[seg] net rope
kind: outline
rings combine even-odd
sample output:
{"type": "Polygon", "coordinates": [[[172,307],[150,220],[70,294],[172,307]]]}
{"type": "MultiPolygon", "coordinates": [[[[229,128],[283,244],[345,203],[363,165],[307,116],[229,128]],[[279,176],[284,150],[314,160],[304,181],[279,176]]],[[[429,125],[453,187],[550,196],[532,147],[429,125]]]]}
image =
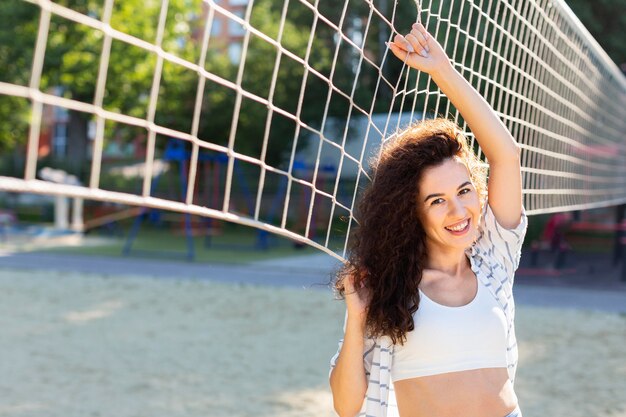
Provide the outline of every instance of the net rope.
{"type": "MultiPolygon", "coordinates": [[[[377,57],[371,50],[409,27],[398,27],[398,1],[363,1],[367,6],[356,16],[350,0],[344,0],[338,21],[321,12],[319,0],[283,0],[276,36],[264,33],[251,22],[256,0],[249,0],[239,15],[223,1],[204,0],[201,11],[193,10],[201,19],[198,61],[186,60],[162,47],[168,14],[168,0],[162,0],[153,44],[111,26],[114,0],[105,0],[99,19],[48,0],[23,0],[40,8],[39,24],[28,85],[0,82],[0,94],[28,99],[31,107],[24,177],[0,176],[0,190],[67,196],[170,210],[215,218],[259,228],[315,247],[343,260],[351,228],[355,227],[354,208],[360,192],[372,179],[367,161],[384,142],[412,121],[435,115],[449,116],[459,123],[482,158],[470,130],[448,100],[438,90],[428,75],[403,67],[393,72],[395,58],[383,47],[377,57]],[[52,18],[70,21],[103,34],[93,101],[88,103],[56,95],[40,87],[52,18]],[[74,186],[37,180],[39,142],[45,105],[92,116],[95,126],[88,186],[74,186]],[[156,59],[145,119],[109,109],[104,105],[112,42],[122,42],[145,51],[156,59]],[[100,187],[107,123],[117,123],[146,131],[146,153],[141,192],[137,194],[104,189],[100,187]],[[198,75],[190,130],[175,130],[155,121],[157,110],[165,65],[179,66],[198,75]],[[158,137],[175,138],[189,144],[188,182],[182,199],[154,196],[153,183],[158,137]],[[242,27],[241,51],[234,81],[205,67],[217,19],[242,27]],[[227,140],[222,143],[201,135],[200,125],[214,116],[204,108],[205,92],[209,87],[226,89],[235,97],[227,140]],[[248,55],[253,54],[252,39],[272,47],[275,54],[266,97],[244,87],[248,55]],[[208,151],[226,158],[219,205],[198,202],[201,155],[208,151]],[[258,157],[237,150],[244,103],[251,101],[265,108],[263,128],[254,139],[261,145],[258,157]],[[306,8],[312,17],[304,52],[288,49],[283,39],[290,11],[295,6],[306,8]],[[283,62],[293,62],[303,69],[295,110],[277,104],[283,62]],[[295,125],[292,142],[281,165],[267,163],[275,117],[286,119],[295,125]],[[238,163],[254,168],[253,207],[247,211],[234,206],[234,198],[243,184],[237,177],[238,163]],[[321,82],[327,87],[321,121],[312,122],[304,117],[311,80],[321,82]],[[332,33],[331,64],[327,74],[312,59],[322,29],[332,33]],[[355,98],[366,69],[375,75],[371,102],[366,106],[355,98]],[[330,109],[337,98],[346,101],[348,107],[339,120],[330,109]],[[335,75],[349,67],[352,82],[338,83],[335,75]],[[309,162],[305,174],[299,173],[302,159],[309,162]],[[272,199],[280,208],[268,214],[272,199]],[[332,160],[332,171],[324,169],[327,160],[332,160]],[[353,58],[346,63],[345,47],[353,58]],[[285,190],[276,189],[276,177],[285,190]],[[377,37],[368,33],[376,27],[377,37]],[[356,135],[354,125],[362,126],[356,135]]],[[[454,0],[450,2],[427,0],[413,4],[415,15],[443,45],[457,69],[486,98],[521,146],[524,202],[528,215],[609,206],[626,202],[626,113],[626,79],[562,0],[454,0]]]]}

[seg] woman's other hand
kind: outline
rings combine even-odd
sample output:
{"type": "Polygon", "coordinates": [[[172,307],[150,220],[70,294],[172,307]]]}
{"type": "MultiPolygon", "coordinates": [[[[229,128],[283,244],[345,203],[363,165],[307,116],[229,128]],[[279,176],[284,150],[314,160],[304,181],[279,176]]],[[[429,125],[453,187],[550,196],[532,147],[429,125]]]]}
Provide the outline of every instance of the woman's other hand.
{"type": "Polygon", "coordinates": [[[431,36],[421,23],[414,23],[411,30],[406,36],[398,34],[394,37],[394,41],[387,44],[394,55],[399,59],[414,69],[425,72],[432,75],[436,72],[445,68],[451,66],[450,60],[442,47],[435,38],[431,36]]]}
{"type": "Polygon", "coordinates": [[[359,320],[362,324],[363,329],[365,326],[367,314],[367,309],[370,299],[370,291],[365,286],[363,282],[360,283],[359,290],[355,289],[355,277],[353,274],[349,274],[344,278],[345,300],[348,317],[354,319],[359,320]]]}

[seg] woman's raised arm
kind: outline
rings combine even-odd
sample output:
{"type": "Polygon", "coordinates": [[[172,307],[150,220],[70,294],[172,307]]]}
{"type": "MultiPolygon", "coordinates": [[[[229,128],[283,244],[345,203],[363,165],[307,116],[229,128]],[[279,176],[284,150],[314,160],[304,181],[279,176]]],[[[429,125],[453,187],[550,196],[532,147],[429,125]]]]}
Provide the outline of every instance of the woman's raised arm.
{"type": "Polygon", "coordinates": [[[426,30],[420,23],[413,25],[411,32],[405,36],[395,35],[394,42],[387,44],[395,56],[411,67],[429,74],[440,89],[458,110],[469,126],[489,162],[490,170],[488,186],[488,195],[489,203],[498,222],[505,228],[513,228],[520,223],[522,204],[522,191],[520,157],[520,149],[511,134],[487,102],[464,78],[454,67],[440,44],[426,30]]]}

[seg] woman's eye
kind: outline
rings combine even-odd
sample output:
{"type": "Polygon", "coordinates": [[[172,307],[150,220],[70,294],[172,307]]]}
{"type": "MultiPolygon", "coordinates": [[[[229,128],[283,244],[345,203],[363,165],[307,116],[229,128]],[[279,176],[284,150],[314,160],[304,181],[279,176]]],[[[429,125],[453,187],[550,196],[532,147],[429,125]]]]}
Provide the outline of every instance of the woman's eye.
{"type": "Polygon", "coordinates": [[[465,188],[463,189],[458,193],[461,195],[466,194],[471,191],[469,188],[465,188]]]}
{"type": "Polygon", "coordinates": [[[431,205],[439,204],[443,202],[444,200],[442,198],[438,198],[434,200],[431,203],[431,205]]]}

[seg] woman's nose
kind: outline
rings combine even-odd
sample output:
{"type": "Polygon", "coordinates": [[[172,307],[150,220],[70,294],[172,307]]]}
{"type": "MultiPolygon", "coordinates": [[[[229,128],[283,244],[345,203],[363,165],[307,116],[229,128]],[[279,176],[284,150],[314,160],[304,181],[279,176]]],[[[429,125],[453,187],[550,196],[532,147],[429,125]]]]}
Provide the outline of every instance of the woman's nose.
{"type": "Polygon", "coordinates": [[[449,214],[452,216],[456,217],[457,216],[461,216],[465,214],[464,206],[463,206],[462,202],[457,199],[453,199],[452,198],[450,206],[449,204],[450,210],[449,214]]]}

